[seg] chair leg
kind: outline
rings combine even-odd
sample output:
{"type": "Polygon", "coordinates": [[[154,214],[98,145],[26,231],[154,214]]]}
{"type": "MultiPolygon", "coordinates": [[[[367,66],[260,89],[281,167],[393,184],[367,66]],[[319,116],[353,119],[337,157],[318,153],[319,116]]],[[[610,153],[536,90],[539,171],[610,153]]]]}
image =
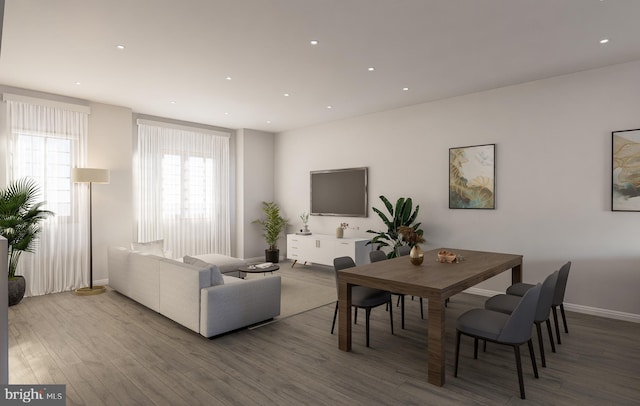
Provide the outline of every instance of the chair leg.
{"type": "Polygon", "coordinates": [[[541,324],[536,322],[535,324],[539,343],[539,347],[541,356],[541,361],[542,367],[546,367],[546,362],[544,348],[542,336],[542,333],[541,324]]]}
{"type": "Polygon", "coordinates": [[[456,343],[455,358],[454,377],[457,377],[459,360],[459,352],[461,335],[460,331],[457,331],[456,336],[456,343]]]}
{"type": "Polygon", "coordinates": [[[420,305],[421,319],[424,319],[424,313],[423,304],[423,300],[421,296],[420,298],[420,305]]]}
{"type": "Polygon", "coordinates": [[[568,329],[566,318],[566,317],[563,304],[562,303],[559,305],[563,321],[565,332],[565,333],[569,334],[568,329]]]}
{"type": "Polygon", "coordinates": [[[552,352],[555,353],[556,351],[555,343],[554,341],[551,324],[550,319],[547,319],[546,321],[547,329],[550,341],[552,352]]]}
{"type": "Polygon", "coordinates": [[[514,345],[513,347],[515,356],[519,386],[521,399],[525,399],[525,394],[523,378],[522,367],[521,362],[520,349],[518,345],[514,345]]]}
{"type": "Polygon", "coordinates": [[[405,296],[403,295],[399,298],[401,298],[401,328],[404,329],[405,329],[405,296]]]}
{"type": "Polygon", "coordinates": [[[530,338],[528,342],[529,351],[531,359],[535,378],[539,378],[539,376],[536,362],[535,357],[532,340],[530,338]]]}
{"type": "Polygon", "coordinates": [[[367,308],[365,309],[366,313],[366,347],[369,347],[369,324],[370,318],[371,308],[367,308]]]}
{"type": "MultiPolygon", "coordinates": [[[[394,334],[393,319],[392,305],[392,301],[390,299],[389,304],[389,315],[390,319],[391,331],[392,335],[394,334]]],[[[404,304],[402,308],[404,311],[404,304]]],[[[403,317],[403,321],[404,323],[404,319],[403,317]]]]}
{"type": "Polygon", "coordinates": [[[338,311],[338,302],[336,302],[336,304],[334,312],[332,326],[331,330],[331,334],[335,333],[334,332],[334,329],[337,315],[338,311]]]}
{"type": "Polygon", "coordinates": [[[354,324],[357,324],[357,322],[358,308],[356,307],[354,307],[354,324]]]}
{"type": "Polygon", "coordinates": [[[474,337],[474,359],[477,359],[478,351],[478,338],[476,337],[474,337]]]}
{"type": "Polygon", "coordinates": [[[558,320],[557,310],[556,306],[552,306],[552,310],[554,321],[557,339],[557,343],[560,344],[561,344],[561,340],[559,327],[558,320]]]}
{"type": "Polygon", "coordinates": [[[397,302],[396,306],[399,306],[400,304],[401,298],[404,298],[404,295],[399,295],[397,299],[397,302]]]}

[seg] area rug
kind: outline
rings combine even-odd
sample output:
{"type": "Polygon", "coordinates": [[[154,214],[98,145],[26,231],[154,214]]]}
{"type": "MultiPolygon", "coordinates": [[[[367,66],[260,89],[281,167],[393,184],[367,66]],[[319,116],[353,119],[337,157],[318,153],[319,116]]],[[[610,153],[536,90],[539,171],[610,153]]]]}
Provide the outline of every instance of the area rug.
{"type": "MultiPolygon", "coordinates": [[[[332,303],[336,302],[336,291],[335,287],[329,287],[311,283],[292,278],[283,273],[281,276],[281,313],[275,320],[282,319],[332,303]]],[[[265,277],[260,274],[248,275],[249,278],[265,277]]]]}

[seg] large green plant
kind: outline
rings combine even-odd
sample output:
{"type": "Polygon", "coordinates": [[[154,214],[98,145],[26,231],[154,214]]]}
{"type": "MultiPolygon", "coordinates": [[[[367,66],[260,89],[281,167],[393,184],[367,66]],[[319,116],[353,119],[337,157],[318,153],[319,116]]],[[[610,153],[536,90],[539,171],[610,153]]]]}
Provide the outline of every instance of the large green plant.
{"type": "MultiPolygon", "coordinates": [[[[421,223],[414,223],[419,213],[419,205],[415,205],[415,210],[413,210],[412,198],[399,198],[396,203],[395,208],[385,196],[379,196],[384,204],[388,214],[386,214],[373,206],[373,211],[377,213],[383,222],[387,229],[383,231],[367,230],[368,233],[377,234],[366,244],[377,244],[379,248],[388,247],[392,248],[387,255],[389,259],[397,256],[397,248],[403,244],[402,236],[398,232],[399,227],[404,226],[411,227],[418,236],[422,237],[424,232],[419,228],[421,223]]],[[[412,247],[413,243],[405,241],[403,241],[412,247]]]]}
{"type": "Polygon", "coordinates": [[[45,202],[36,202],[39,192],[37,183],[33,179],[27,178],[22,178],[10,183],[5,190],[0,191],[0,234],[8,240],[8,247],[9,267],[8,278],[14,278],[20,256],[24,252],[35,252],[35,243],[41,231],[40,223],[49,216],[54,214],[50,211],[41,209],[45,202]]]}
{"type": "Polygon", "coordinates": [[[262,207],[265,217],[264,219],[258,219],[253,221],[253,223],[261,224],[263,231],[263,237],[268,245],[270,250],[277,250],[277,242],[282,232],[289,222],[280,215],[280,208],[275,202],[266,202],[262,201],[262,207]]]}

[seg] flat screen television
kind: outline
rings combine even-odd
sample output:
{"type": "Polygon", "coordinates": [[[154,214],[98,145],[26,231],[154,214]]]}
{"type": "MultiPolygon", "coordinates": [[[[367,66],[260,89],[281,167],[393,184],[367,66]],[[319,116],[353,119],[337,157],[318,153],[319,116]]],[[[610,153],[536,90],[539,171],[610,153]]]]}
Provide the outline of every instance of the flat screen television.
{"type": "Polygon", "coordinates": [[[366,167],[355,168],[315,171],[310,171],[310,214],[321,216],[368,217],[368,211],[367,184],[368,170],[367,166],[366,167]]]}

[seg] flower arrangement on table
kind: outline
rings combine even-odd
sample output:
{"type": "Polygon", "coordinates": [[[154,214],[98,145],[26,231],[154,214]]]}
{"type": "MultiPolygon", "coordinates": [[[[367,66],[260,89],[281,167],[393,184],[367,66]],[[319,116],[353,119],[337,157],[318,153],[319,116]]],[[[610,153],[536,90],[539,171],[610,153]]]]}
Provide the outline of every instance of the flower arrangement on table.
{"type": "Polygon", "coordinates": [[[409,226],[400,226],[397,230],[398,234],[402,235],[402,239],[406,242],[412,247],[417,244],[426,242],[422,235],[418,234],[414,228],[409,226]]]}

